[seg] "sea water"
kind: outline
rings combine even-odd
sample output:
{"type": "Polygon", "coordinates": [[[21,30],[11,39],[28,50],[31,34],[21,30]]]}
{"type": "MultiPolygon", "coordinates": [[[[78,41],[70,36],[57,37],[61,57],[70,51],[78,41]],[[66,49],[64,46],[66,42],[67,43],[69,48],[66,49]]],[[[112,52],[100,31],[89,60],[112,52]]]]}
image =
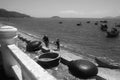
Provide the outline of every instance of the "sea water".
{"type": "MultiPolygon", "coordinates": [[[[101,31],[100,29],[100,25],[101,23],[99,21],[98,25],[96,25],[94,24],[97,19],[89,19],[90,23],[87,23],[88,19],[36,19],[38,20],[34,19],[35,20],[30,19],[32,20],[21,21],[23,20],[11,20],[11,23],[13,23],[20,26],[16,26],[20,29],[28,32],[37,36],[41,37],[45,34],[47,34],[51,42],[54,41],[55,41],[56,38],[59,38],[60,40],[61,46],[69,50],[76,52],[77,54],[81,54],[92,58],[95,57],[106,57],[112,60],[117,63],[120,63],[120,36],[119,36],[115,38],[107,38],[106,36],[106,32],[101,31]],[[83,25],[78,26],[77,23],[81,23],[83,25]],[[62,22],[61,24],[58,22],[62,22]]],[[[110,30],[114,25],[115,21],[113,20],[109,20],[107,24],[108,24],[110,30]]],[[[120,30],[120,28],[117,29],[120,30]]],[[[117,21],[119,22],[118,19],[117,21]]]]}

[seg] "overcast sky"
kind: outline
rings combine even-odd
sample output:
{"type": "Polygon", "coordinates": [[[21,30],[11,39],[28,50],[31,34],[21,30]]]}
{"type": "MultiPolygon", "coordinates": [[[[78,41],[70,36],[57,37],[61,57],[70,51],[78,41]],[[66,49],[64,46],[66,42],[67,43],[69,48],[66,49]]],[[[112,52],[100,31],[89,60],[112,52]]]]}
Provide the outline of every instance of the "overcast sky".
{"type": "Polygon", "coordinates": [[[68,17],[100,17],[113,16],[117,16],[119,15],[120,17],[120,0],[0,0],[0,8],[3,8],[8,10],[17,11],[36,17],[49,17],[53,16],[68,17]]]}

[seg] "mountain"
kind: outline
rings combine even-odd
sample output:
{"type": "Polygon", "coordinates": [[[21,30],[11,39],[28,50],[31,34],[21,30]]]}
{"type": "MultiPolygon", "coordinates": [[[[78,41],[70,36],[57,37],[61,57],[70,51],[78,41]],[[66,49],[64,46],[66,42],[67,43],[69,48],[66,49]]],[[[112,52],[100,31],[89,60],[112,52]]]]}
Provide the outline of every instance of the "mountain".
{"type": "Polygon", "coordinates": [[[115,17],[111,16],[106,16],[108,17],[104,17],[102,18],[109,19],[120,19],[120,16],[113,16],[115,17]]]}
{"type": "Polygon", "coordinates": [[[57,16],[53,16],[50,18],[62,18],[58,16],[57,16]]]}
{"type": "Polygon", "coordinates": [[[13,18],[18,18],[31,17],[29,15],[23,14],[18,12],[5,10],[6,9],[0,9],[0,17],[13,18]]]}
{"type": "Polygon", "coordinates": [[[120,16],[116,16],[115,18],[120,19],[120,16]]]}

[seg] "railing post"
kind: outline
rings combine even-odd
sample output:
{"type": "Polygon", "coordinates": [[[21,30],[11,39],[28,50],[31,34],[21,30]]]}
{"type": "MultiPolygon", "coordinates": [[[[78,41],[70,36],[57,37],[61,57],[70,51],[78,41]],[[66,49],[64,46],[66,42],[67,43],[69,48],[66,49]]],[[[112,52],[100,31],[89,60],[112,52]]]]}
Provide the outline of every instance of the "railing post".
{"type": "Polygon", "coordinates": [[[17,28],[15,28],[11,26],[3,26],[1,27],[0,28],[0,51],[2,55],[3,65],[6,75],[9,77],[13,76],[12,72],[11,74],[12,70],[11,72],[11,66],[15,64],[16,63],[13,57],[11,56],[10,51],[7,46],[7,45],[16,44],[17,38],[17,28]]]}

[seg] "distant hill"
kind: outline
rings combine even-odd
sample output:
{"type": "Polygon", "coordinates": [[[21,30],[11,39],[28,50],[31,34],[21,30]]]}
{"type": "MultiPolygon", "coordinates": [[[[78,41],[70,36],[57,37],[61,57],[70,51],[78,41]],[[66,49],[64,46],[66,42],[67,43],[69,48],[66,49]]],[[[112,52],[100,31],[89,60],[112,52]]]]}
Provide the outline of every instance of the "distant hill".
{"type": "Polygon", "coordinates": [[[53,16],[50,18],[62,18],[58,16],[57,16],[53,16]]]}
{"type": "Polygon", "coordinates": [[[120,16],[116,16],[112,17],[113,16],[106,16],[108,17],[104,17],[102,18],[111,19],[120,19],[120,16]]]}
{"type": "Polygon", "coordinates": [[[29,15],[23,14],[18,12],[5,10],[6,9],[0,9],[0,17],[13,18],[18,18],[31,17],[29,15]]]}
{"type": "Polygon", "coordinates": [[[120,19],[120,16],[116,16],[115,18],[120,19]]]}

